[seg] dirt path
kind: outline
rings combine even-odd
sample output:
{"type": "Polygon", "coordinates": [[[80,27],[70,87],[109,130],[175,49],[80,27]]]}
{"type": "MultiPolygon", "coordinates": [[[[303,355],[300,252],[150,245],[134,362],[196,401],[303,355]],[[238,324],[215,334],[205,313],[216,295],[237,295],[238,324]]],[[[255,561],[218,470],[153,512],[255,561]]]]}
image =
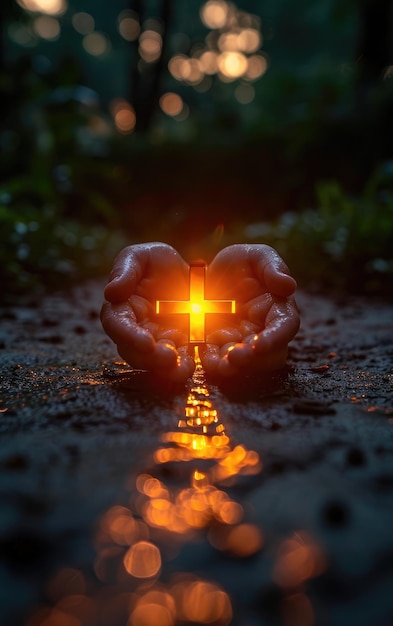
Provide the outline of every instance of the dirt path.
{"type": "MultiPolygon", "coordinates": [[[[160,546],[162,563],[159,581],[154,583],[174,595],[172,578],[181,572],[194,580],[210,582],[210,591],[225,590],[224,612],[206,617],[205,623],[246,625],[323,626],[391,626],[393,615],[393,306],[349,297],[341,300],[299,294],[303,328],[291,346],[287,372],[270,380],[226,389],[210,388],[210,398],[230,439],[229,449],[255,451],[261,462],[257,472],[239,470],[237,478],[218,481],[216,487],[243,512],[247,540],[239,543],[249,545],[253,531],[258,540],[255,549],[243,555],[230,544],[228,528],[212,516],[203,524],[178,534],[157,527],[146,529],[150,543],[160,546]],[[223,534],[217,540],[217,523],[223,534]]],[[[101,329],[98,317],[103,285],[89,282],[68,294],[57,294],[22,306],[2,308],[0,334],[1,364],[0,453],[0,625],[54,626],[125,626],[131,612],[130,626],[139,624],[134,597],[143,597],[134,579],[119,581],[97,571],[97,541],[92,541],[101,515],[115,504],[139,507],[134,480],[146,472],[175,489],[189,477],[189,464],[158,466],[153,459],[163,433],[174,432],[187,395],[185,389],[159,389],[146,373],[132,373],[119,362],[114,348],[101,329]],[[92,611],[75,613],[66,598],[83,592],[92,611]],[[134,593],[133,608],[119,610],[118,592],[134,593]],[[82,588],[63,581],[64,572],[71,572],[73,582],[84,575],[82,588]],[[114,605],[110,620],[99,608],[114,605]],[[36,607],[46,607],[40,618],[36,607]]],[[[191,623],[189,616],[162,610],[169,624],[191,623]]]]}

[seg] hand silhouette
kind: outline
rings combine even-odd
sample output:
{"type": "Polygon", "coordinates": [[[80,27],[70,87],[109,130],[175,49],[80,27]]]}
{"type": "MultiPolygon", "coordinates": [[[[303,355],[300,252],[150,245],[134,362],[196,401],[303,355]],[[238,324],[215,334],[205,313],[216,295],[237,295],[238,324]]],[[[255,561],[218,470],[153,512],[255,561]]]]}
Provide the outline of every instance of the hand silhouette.
{"type": "Polygon", "coordinates": [[[188,353],[186,326],[181,324],[178,319],[157,321],[155,314],[155,300],[160,299],[187,299],[189,288],[189,266],[171,246],[157,242],[129,246],[122,251],[115,260],[109,281],[104,292],[106,300],[101,311],[101,321],[106,332],[117,345],[120,356],[135,368],[151,370],[173,381],[183,382],[192,375],[195,366],[192,358],[188,353]]]}
{"type": "Polygon", "coordinates": [[[300,320],[298,310],[293,295],[296,288],[296,282],[289,274],[288,268],[275,250],[267,245],[259,244],[249,245],[238,244],[226,248],[219,253],[208,267],[207,274],[207,299],[215,296],[226,299],[235,299],[237,311],[235,316],[218,316],[211,320],[206,345],[201,347],[200,354],[203,367],[206,373],[223,377],[261,372],[271,372],[282,368],[286,362],[288,344],[296,334],[299,328],[300,320]]]}

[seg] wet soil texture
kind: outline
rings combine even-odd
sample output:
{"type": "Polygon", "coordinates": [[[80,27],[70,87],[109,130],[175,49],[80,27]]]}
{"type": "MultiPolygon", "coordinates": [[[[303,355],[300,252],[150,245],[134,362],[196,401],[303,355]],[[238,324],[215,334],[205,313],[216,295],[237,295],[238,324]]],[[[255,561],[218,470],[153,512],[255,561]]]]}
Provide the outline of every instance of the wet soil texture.
{"type": "MultiPolygon", "coordinates": [[[[233,624],[237,626],[392,626],[393,615],[393,307],[385,303],[350,297],[341,299],[298,293],[303,327],[291,344],[287,371],[268,379],[235,381],[223,386],[208,385],[209,410],[214,411],[217,434],[227,436],[225,452],[210,454],[195,453],[193,458],[162,463],[157,453],[174,435],[189,398],[190,386],[178,388],[159,384],[146,372],[132,371],[119,360],[114,346],[101,329],[99,318],[103,284],[89,283],[67,292],[0,309],[1,398],[0,409],[0,624],[7,626],[119,626],[195,624],[233,624]],[[136,547],[157,551],[149,557],[158,567],[137,575],[131,563],[136,547]],[[186,524],[180,521],[177,498],[184,492],[194,503],[186,524]],[[136,536],[120,535],[110,520],[130,517],[136,536]],[[237,469],[217,476],[214,485],[203,483],[214,467],[230,467],[230,458],[237,469]],[[173,518],[152,517],[151,508],[177,511],[177,528],[173,518]],[[161,491],[153,504],[145,484],[150,477],[161,491]]],[[[203,441],[194,437],[187,425],[189,441],[203,441]]]]}

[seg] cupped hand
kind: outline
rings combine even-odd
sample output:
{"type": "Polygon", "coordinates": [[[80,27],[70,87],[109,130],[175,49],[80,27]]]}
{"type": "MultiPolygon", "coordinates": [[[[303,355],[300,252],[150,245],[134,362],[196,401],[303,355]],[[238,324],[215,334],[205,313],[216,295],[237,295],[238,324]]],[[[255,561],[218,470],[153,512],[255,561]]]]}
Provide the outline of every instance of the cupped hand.
{"type": "Polygon", "coordinates": [[[217,255],[209,266],[207,272],[207,298],[236,299],[236,315],[218,316],[209,322],[206,345],[200,349],[201,364],[207,374],[227,377],[254,373],[271,372],[283,368],[286,362],[288,344],[297,333],[300,323],[299,314],[293,294],[296,288],[296,281],[289,274],[288,268],[275,250],[269,246],[262,244],[237,244],[226,248],[217,255]]]}
{"type": "Polygon", "coordinates": [[[189,287],[189,267],[177,251],[170,246],[159,242],[128,246],[115,259],[109,282],[104,291],[105,300],[101,312],[101,321],[106,332],[117,345],[118,352],[122,358],[135,368],[151,370],[173,381],[184,382],[194,372],[194,361],[188,353],[188,339],[185,326],[178,320],[162,319],[159,324],[155,315],[155,301],[161,299],[187,299],[189,287]]]}

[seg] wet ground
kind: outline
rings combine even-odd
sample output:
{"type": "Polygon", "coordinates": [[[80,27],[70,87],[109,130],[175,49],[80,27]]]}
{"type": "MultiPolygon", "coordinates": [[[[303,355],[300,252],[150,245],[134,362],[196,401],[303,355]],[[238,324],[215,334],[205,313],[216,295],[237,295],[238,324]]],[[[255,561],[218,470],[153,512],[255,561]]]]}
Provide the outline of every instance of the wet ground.
{"type": "Polygon", "coordinates": [[[173,626],[177,624],[233,624],[237,626],[392,626],[393,614],[393,307],[385,303],[355,298],[327,298],[299,293],[302,327],[291,347],[287,371],[268,380],[248,381],[219,388],[199,378],[184,388],[161,387],[145,372],[132,372],[118,359],[114,347],[99,326],[102,283],[88,283],[67,294],[58,294],[1,309],[0,504],[0,625],[8,626],[173,626]]]}

